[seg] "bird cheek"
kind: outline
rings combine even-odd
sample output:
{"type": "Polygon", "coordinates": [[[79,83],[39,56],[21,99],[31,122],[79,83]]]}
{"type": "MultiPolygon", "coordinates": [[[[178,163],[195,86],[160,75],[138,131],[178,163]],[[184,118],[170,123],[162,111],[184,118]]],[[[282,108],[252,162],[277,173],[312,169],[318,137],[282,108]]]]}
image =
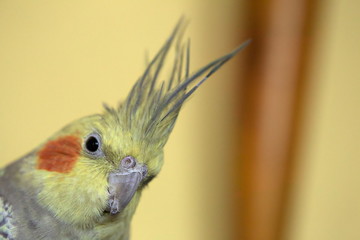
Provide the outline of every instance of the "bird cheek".
{"type": "Polygon", "coordinates": [[[47,142],[42,149],[38,152],[38,156],[37,167],[39,169],[56,172],[62,173],[66,173],[70,172],[73,168],[80,154],[81,148],[81,141],[78,137],[71,135],[67,136],[64,136],[54,140],[47,142]]]}

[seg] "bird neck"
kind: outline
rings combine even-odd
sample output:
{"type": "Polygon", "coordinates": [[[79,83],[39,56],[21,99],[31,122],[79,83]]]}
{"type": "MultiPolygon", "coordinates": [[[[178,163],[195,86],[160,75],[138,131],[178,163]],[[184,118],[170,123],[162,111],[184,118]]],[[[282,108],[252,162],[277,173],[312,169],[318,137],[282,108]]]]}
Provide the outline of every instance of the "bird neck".
{"type": "Polygon", "coordinates": [[[94,228],[97,236],[99,236],[99,239],[110,239],[108,240],[117,239],[115,240],[129,239],[129,236],[131,221],[139,202],[141,194],[141,190],[135,193],[133,198],[124,210],[116,215],[112,215],[108,213],[104,213],[97,223],[94,228]]]}

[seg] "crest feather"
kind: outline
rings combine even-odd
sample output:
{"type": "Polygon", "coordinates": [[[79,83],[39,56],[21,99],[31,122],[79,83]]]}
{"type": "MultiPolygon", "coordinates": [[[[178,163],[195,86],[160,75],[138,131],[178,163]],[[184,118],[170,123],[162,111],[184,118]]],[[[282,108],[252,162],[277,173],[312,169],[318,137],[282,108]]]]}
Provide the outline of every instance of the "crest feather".
{"type": "Polygon", "coordinates": [[[185,27],[184,21],[182,18],[174,29],[172,33],[163,46],[152,60],[148,64],[143,74],[134,85],[125,101],[119,105],[116,111],[107,107],[106,111],[112,115],[116,112],[116,116],[126,130],[131,131],[136,140],[146,140],[158,144],[160,148],[165,144],[172,130],[181,108],[184,103],[197,89],[202,84],[224,64],[250,43],[249,39],[231,52],[213,61],[191,74],[190,73],[190,40],[182,44],[182,38],[185,27]],[[173,45],[175,52],[171,73],[168,79],[158,84],[159,75],[165,62],[167,56],[173,45]]]}

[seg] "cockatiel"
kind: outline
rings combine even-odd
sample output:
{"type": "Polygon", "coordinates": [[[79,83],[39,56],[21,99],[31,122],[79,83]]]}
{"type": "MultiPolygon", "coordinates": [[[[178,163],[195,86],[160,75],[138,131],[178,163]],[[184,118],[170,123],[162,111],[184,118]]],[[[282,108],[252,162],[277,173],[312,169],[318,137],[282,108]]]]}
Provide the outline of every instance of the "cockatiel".
{"type": "Polygon", "coordinates": [[[190,75],[189,71],[190,47],[189,42],[182,44],[181,39],[184,27],[181,20],[169,38],[147,67],[144,73],[135,84],[125,101],[116,108],[106,106],[103,113],[85,117],[69,124],[25,156],[0,171],[0,239],[14,240],[59,239],[95,239],[122,240],[129,239],[130,222],[137,206],[143,189],[159,172],[163,164],[163,150],[183,104],[200,85],[226,62],[247,45],[248,41],[230,53],[210,63],[190,75]],[[166,81],[157,84],[159,74],[171,49],[175,50],[173,66],[166,81]]]}

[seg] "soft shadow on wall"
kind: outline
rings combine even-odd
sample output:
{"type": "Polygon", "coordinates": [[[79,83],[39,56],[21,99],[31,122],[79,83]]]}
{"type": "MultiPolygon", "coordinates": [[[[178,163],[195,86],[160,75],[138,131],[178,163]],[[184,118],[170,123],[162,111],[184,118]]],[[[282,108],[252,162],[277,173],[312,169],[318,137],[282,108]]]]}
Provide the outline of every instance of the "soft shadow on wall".
{"type": "Polygon", "coordinates": [[[355,184],[360,181],[358,172],[360,155],[359,146],[359,109],[356,104],[360,101],[358,92],[360,88],[359,82],[358,59],[360,32],[357,26],[359,19],[357,12],[359,5],[358,1],[288,1],[274,0],[272,1],[250,1],[248,11],[248,27],[255,40],[249,57],[242,97],[240,99],[242,111],[240,128],[241,136],[239,141],[240,151],[234,175],[238,183],[234,191],[237,195],[235,205],[238,209],[234,230],[238,229],[235,239],[258,240],[293,239],[297,240],[320,239],[359,239],[360,233],[357,226],[360,218],[359,203],[359,192],[355,184]]]}

